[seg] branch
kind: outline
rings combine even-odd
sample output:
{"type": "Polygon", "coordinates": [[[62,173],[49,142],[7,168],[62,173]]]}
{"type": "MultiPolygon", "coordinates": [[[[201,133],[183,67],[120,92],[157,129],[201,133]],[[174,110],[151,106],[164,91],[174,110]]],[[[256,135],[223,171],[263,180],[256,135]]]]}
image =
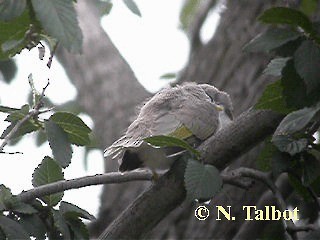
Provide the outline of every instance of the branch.
{"type": "Polygon", "coordinates": [[[64,190],[76,189],[89,186],[102,184],[119,183],[132,181],[136,181],[151,180],[152,178],[152,172],[145,170],[141,171],[134,171],[123,174],[118,172],[110,173],[100,174],[89,176],[82,177],[68,180],[64,180],[44,185],[40,186],[24,192],[23,192],[16,196],[22,201],[27,202],[36,198],[56,193],[66,191],[64,190]]]}
{"type": "MultiPolygon", "coordinates": [[[[43,185],[23,192],[16,196],[23,202],[27,202],[40,197],[61,192],[68,190],[91,186],[93,185],[110,184],[120,183],[134,181],[151,181],[153,176],[152,172],[145,170],[141,170],[137,171],[133,171],[124,173],[116,172],[101,174],[99,174],[66,180],[59,181],[48,184],[43,185]]],[[[226,175],[222,175],[222,178],[225,184],[233,185],[241,188],[248,189],[251,185],[251,183],[238,181],[237,176],[226,175]]]]}
{"type": "Polygon", "coordinates": [[[0,153],[4,152],[3,151],[3,148],[7,145],[16,132],[20,129],[22,125],[28,121],[30,119],[40,114],[40,109],[43,105],[43,99],[45,95],[45,91],[46,89],[49,85],[49,79],[46,85],[43,89],[38,102],[29,113],[16,123],[16,124],[11,130],[5,137],[1,145],[0,146],[0,153]]]}
{"type": "MultiPolygon", "coordinates": [[[[115,239],[120,238],[125,239],[140,238],[147,233],[160,221],[174,209],[182,203],[185,198],[184,179],[184,167],[180,161],[176,161],[172,168],[152,186],[142,194],[106,228],[99,238],[104,239],[110,238],[115,239]]],[[[221,170],[228,165],[238,157],[252,148],[273,132],[284,116],[270,111],[259,110],[257,111],[249,111],[239,116],[236,120],[213,136],[206,140],[198,149],[206,162],[214,165],[221,170]]]]}

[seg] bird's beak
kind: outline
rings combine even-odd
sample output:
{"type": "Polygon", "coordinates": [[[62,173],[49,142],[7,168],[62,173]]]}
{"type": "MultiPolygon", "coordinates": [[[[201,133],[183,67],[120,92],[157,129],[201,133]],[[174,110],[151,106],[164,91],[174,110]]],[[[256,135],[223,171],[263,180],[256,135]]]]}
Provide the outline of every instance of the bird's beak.
{"type": "Polygon", "coordinates": [[[224,107],[220,105],[216,105],[216,109],[219,111],[223,111],[224,109],[224,107]]]}

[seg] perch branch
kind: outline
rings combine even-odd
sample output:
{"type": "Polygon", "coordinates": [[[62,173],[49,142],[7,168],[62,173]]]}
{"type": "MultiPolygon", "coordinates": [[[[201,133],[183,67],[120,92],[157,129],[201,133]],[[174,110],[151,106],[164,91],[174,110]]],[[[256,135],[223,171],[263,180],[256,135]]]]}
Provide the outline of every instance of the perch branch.
{"type": "MultiPolygon", "coordinates": [[[[184,180],[183,175],[185,166],[181,166],[178,160],[167,173],[159,179],[156,183],[143,193],[106,228],[104,232],[100,235],[99,239],[115,239],[119,238],[126,239],[140,238],[147,233],[160,221],[174,209],[182,203],[185,198],[184,180]]],[[[214,165],[221,170],[223,169],[238,157],[243,154],[256,145],[273,132],[284,116],[271,111],[259,110],[257,111],[249,111],[239,116],[236,120],[213,136],[206,140],[198,149],[203,157],[205,162],[214,165]]]]}

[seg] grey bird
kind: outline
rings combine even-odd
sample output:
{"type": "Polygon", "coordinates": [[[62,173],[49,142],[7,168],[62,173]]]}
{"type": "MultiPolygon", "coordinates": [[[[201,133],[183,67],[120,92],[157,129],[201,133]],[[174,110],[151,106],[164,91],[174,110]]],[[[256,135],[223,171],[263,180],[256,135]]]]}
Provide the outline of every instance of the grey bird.
{"type": "Polygon", "coordinates": [[[166,88],[160,91],[147,101],[141,108],[137,117],[128,128],[124,136],[116,141],[104,151],[104,156],[113,159],[117,159],[120,165],[119,172],[128,171],[143,167],[148,167],[155,173],[156,170],[161,170],[169,168],[176,159],[177,152],[181,152],[181,149],[169,147],[167,148],[156,148],[149,144],[143,141],[147,137],[160,135],[173,136],[185,140],[190,144],[196,146],[223,127],[231,122],[233,118],[233,108],[231,100],[228,94],[219,90],[213,86],[206,84],[187,83],[170,88],[166,88]]]}

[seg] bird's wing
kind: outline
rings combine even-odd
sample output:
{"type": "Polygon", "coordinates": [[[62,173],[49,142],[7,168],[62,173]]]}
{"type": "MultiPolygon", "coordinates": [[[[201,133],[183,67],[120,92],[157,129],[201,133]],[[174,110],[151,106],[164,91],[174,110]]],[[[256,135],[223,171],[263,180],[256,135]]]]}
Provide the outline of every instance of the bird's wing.
{"type": "Polygon", "coordinates": [[[182,107],[178,109],[175,113],[176,116],[182,124],[186,126],[196,137],[202,140],[206,139],[211,135],[216,132],[219,126],[219,112],[213,102],[207,101],[202,101],[198,99],[189,99],[184,103],[182,107]]]}

